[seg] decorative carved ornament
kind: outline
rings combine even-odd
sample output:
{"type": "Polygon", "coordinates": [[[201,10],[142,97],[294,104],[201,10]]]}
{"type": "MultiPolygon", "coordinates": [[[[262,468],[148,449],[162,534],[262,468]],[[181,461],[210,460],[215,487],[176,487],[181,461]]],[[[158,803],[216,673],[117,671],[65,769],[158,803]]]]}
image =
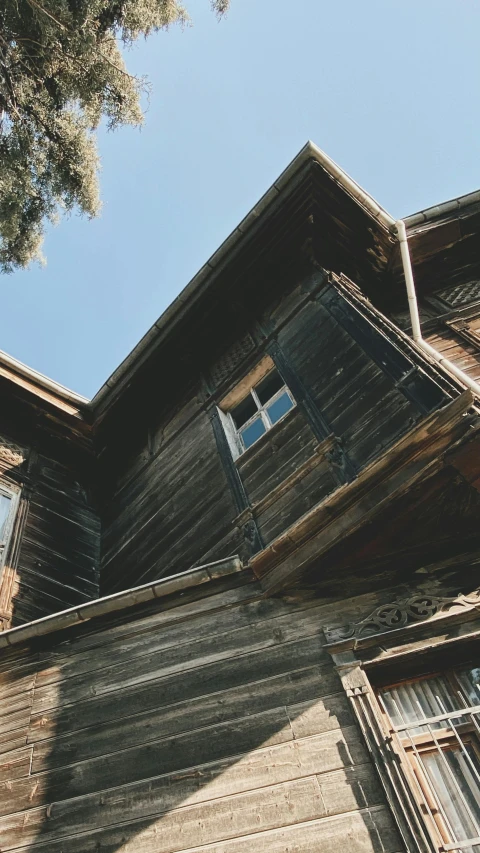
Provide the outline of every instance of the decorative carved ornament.
{"type": "Polygon", "coordinates": [[[228,378],[233,371],[253,350],[255,346],[253,338],[252,338],[249,332],[232,345],[212,367],[211,372],[212,379],[216,387],[220,385],[224,380],[228,378]]]}
{"type": "Polygon", "coordinates": [[[468,596],[460,595],[454,598],[446,598],[425,594],[418,594],[403,600],[385,604],[378,607],[368,616],[357,623],[353,623],[337,628],[325,628],[324,633],[329,644],[335,644],[350,639],[354,641],[353,645],[360,640],[395,629],[403,628],[411,624],[426,621],[447,612],[459,612],[480,606],[480,588],[468,596]]]}
{"type": "Polygon", "coordinates": [[[23,448],[0,435],[0,465],[6,463],[9,467],[18,466],[26,459],[26,452],[23,448]]]}
{"type": "Polygon", "coordinates": [[[480,280],[474,280],[463,284],[437,291],[434,295],[439,297],[446,303],[454,308],[468,304],[473,301],[480,299],[480,280]]]}

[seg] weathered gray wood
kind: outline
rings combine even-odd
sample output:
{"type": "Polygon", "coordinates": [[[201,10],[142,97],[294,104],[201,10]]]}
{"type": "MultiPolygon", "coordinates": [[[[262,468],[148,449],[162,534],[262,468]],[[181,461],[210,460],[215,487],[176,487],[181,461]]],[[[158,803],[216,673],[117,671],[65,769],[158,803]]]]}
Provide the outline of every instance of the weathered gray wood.
{"type": "MultiPolygon", "coordinates": [[[[205,727],[204,737],[210,737],[208,728],[224,721],[239,720],[246,716],[251,717],[254,726],[258,715],[269,709],[284,704],[295,737],[303,737],[353,722],[344,696],[336,694],[324,696],[323,692],[332,688],[334,680],[316,671],[314,678],[310,672],[303,680],[300,673],[245,687],[163,709],[157,709],[117,721],[55,736],[54,726],[50,725],[50,733],[54,735],[54,740],[38,739],[35,730],[27,741],[35,744],[31,769],[32,773],[112,753],[120,744],[122,750],[157,740],[160,732],[163,738],[205,727]],[[303,704],[297,702],[306,696],[310,699],[303,704]]],[[[43,717],[39,722],[43,734],[48,721],[43,717]]],[[[81,726],[81,714],[77,724],[81,726]]]]}
{"type": "Polygon", "coordinates": [[[29,776],[31,767],[32,748],[28,747],[24,747],[4,754],[0,757],[0,782],[7,782],[29,776]]]}
{"type": "MultiPolygon", "coordinates": [[[[270,649],[268,653],[264,650],[206,666],[198,670],[190,669],[187,676],[181,673],[168,678],[152,679],[144,684],[109,692],[82,702],[64,706],[58,705],[59,697],[51,699],[58,711],[55,717],[48,715],[47,719],[57,720],[58,727],[78,727],[79,711],[84,726],[93,725],[125,715],[137,713],[149,708],[163,707],[221,691],[317,664],[319,648],[317,641],[309,644],[304,641],[270,649]]],[[[327,666],[324,679],[330,681],[328,692],[338,692],[338,678],[327,666]]],[[[33,724],[42,718],[44,711],[32,720],[33,724]]]]}
{"type": "MultiPolygon", "coordinates": [[[[93,676],[89,673],[73,677],[65,681],[60,692],[55,685],[40,687],[35,691],[32,708],[32,713],[36,714],[49,708],[56,708],[59,703],[66,704],[80,701],[88,696],[99,696],[129,687],[138,686],[163,676],[163,680],[177,672],[182,674],[182,678],[186,682],[186,673],[192,671],[192,676],[185,685],[192,685],[203,675],[207,685],[209,675],[214,673],[211,666],[216,666],[218,672],[224,670],[219,666],[222,661],[229,661],[227,669],[235,672],[235,663],[241,670],[246,655],[241,653],[237,658],[232,658],[232,653],[239,650],[237,642],[225,640],[223,650],[217,648],[214,640],[205,642],[203,655],[194,656],[181,646],[179,651],[174,649],[145,657],[137,661],[134,668],[124,664],[110,667],[103,672],[99,671],[93,676]]],[[[260,644],[254,638],[250,647],[244,650],[258,655],[261,648],[266,662],[271,658],[284,662],[297,656],[298,661],[312,662],[322,654],[322,642],[318,635],[299,641],[280,644],[272,633],[260,644]],[[280,650],[275,657],[275,646],[280,650]],[[272,656],[268,652],[269,647],[274,652],[272,656]]]]}
{"type": "Polygon", "coordinates": [[[320,643],[324,643],[319,631],[318,608],[313,607],[305,611],[294,624],[290,615],[273,615],[272,619],[259,619],[254,606],[249,609],[244,608],[242,613],[218,613],[200,623],[175,625],[162,632],[156,630],[138,635],[97,649],[95,653],[72,654],[62,662],[57,658],[53,667],[39,669],[35,684],[36,692],[47,685],[61,681],[65,687],[68,679],[91,672],[94,680],[93,670],[101,670],[102,677],[122,666],[122,661],[141,666],[146,661],[158,674],[171,672],[176,664],[181,670],[193,657],[198,667],[210,661],[212,652],[219,658],[233,653],[244,653],[275,644],[317,635],[320,643]],[[162,651],[162,658],[151,658],[162,651]]]}
{"type": "MultiPolygon", "coordinates": [[[[242,756],[269,745],[292,743],[295,739],[296,748],[300,749],[300,744],[306,745],[309,760],[314,758],[312,737],[296,741],[285,711],[273,710],[253,718],[220,725],[210,730],[210,738],[207,742],[200,732],[190,732],[183,736],[112,754],[106,761],[104,757],[78,763],[70,767],[39,773],[29,777],[5,782],[0,801],[0,814],[5,815],[27,808],[33,808],[43,803],[83,796],[93,791],[117,787],[150,778],[159,774],[188,774],[201,765],[228,758],[227,765],[236,764],[242,756]]],[[[312,772],[323,772],[366,762],[366,753],[356,729],[348,727],[341,730],[337,728],[318,736],[320,740],[322,769],[312,772]]]]}
{"type": "Polygon", "coordinates": [[[365,765],[319,776],[312,776],[237,794],[224,794],[222,788],[222,775],[217,776],[213,783],[222,795],[212,799],[211,786],[205,786],[194,795],[182,801],[165,790],[163,800],[151,787],[143,792],[142,799],[134,797],[128,789],[117,791],[115,797],[106,795],[99,808],[98,797],[86,797],[81,800],[52,804],[47,815],[45,809],[30,810],[26,823],[17,815],[0,820],[0,835],[4,851],[38,841],[43,844],[80,833],[123,822],[128,814],[128,824],[124,827],[127,835],[137,834],[132,822],[148,815],[157,827],[161,824],[161,832],[157,833],[158,853],[167,853],[214,840],[230,839],[253,832],[263,831],[283,825],[330,816],[382,803],[382,793],[372,769],[365,765]],[[211,798],[199,803],[202,796],[211,798]]]}
{"type": "MultiPolygon", "coordinates": [[[[121,715],[103,722],[96,721],[90,726],[85,724],[94,717],[93,708],[90,715],[83,704],[67,713],[44,713],[33,718],[28,729],[28,744],[55,738],[55,761],[59,760],[63,752],[76,754],[79,758],[98,754],[114,739],[126,746],[155,739],[159,730],[164,736],[248,715],[253,715],[270,708],[328,695],[332,699],[324,701],[332,713],[344,715],[347,710],[342,698],[330,692],[336,685],[336,678],[325,668],[311,667],[306,669],[296,670],[258,682],[252,682],[226,690],[178,703],[131,714],[128,694],[125,699],[121,715]]],[[[52,753],[52,745],[49,741],[43,748],[45,754],[52,753]]],[[[42,754],[42,749],[37,745],[36,755],[42,754]]],[[[101,708],[98,717],[103,717],[101,708]]]]}
{"type": "Polygon", "coordinates": [[[64,658],[90,649],[107,647],[111,643],[153,630],[162,631],[173,624],[196,618],[201,619],[206,615],[221,611],[225,608],[234,608],[250,601],[258,599],[261,594],[261,589],[259,585],[249,580],[244,581],[238,578],[238,583],[229,578],[226,586],[213,590],[203,587],[184,591],[180,598],[176,596],[163,600],[160,608],[156,601],[149,607],[144,606],[134,611],[130,610],[114,615],[110,614],[107,621],[100,619],[90,621],[70,632],[65,638],[59,637],[53,646],[47,643],[46,651],[35,654],[35,659],[40,661],[59,660],[60,665],[64,658]]]}
{"type": "MultiPolygon", "coordinates": [[[[27,469],[15,473],[28,492],[28,517],[14,568],[16,620],[22,622],[84,601],[97,594],[98,547],[102,538],[102,593],[131,586],[239,549],[246,519],[254,517],[265,542],[276,541],[255,563],[259,577],[280,570],[261,584],[239,579],[182,594],[97,619],[0,657],[0,849],[33,853],[187,853],[293,853],[400,853],[401,848],[359,729],[355,726],[323,640],[322,627],[346,624],[388,600],[393,584],[447,583],[436,565],[420,577],[401,550],[395,557],[402,571],[382,566],[369,537],[379,513],[403,498],[414,508],[392,532],[389,547],[396,550],[412,517],[430,535],[417,489],[436,466],[442,484],[428,486],[432,513],[442,513],[439,496],[458,495],[458,538],[473,539],[478,475],[472,471],[473,447],[462,461],[442,456],[474,426],[470,399],[454,405],[456,421],[447,411],[422,422],[422,400],[406,399],[407,379],[392,373],[392,338],[401,355],[407,348],[415,368],[409,381],[433,382],[435,371],[371,306],[362,305],[369,318],[368,341],[326,305],[331,288],[349,288],[356,305],[355,286],[321,272],[307,273],[316,256],[331,259],[333,269],[372,270],[371,257],[381,249],[370,289],[377,289],[390,247],[388,234],[376,239],[361,210],[347,218],[335,184],[317,167],[305,185],[302,180],[270,227],[276,262],[257,233],[247,262],[241,255],[204,304],[180,349],[172,343],[144,362],[135,379],[98,416],[56,406],[25,388],[2,400],[0,419],[32,449],[27,469]],[[300,405],[236,462],[250,505],[239,515],[221,463],[207,411],[222,402],[206,377],[246,333],[253,345],[220,381],[222,395],[230,392],[243,375],[278,339],[283,366],[310,407],[300,405]],[[420,419],[421,427],[392,460],[385,452],[420,419]],[[314,409],[333,432],[320,453],[314,409]],[[342,459],[358,482],[337,488],[342,459]],[[283,601],[262,596],[296,577],[283,601]],[[318,185],[332,215],[312,203],[318,185]],[[368,256],[368,264],[346,249],[348,242],[368,256]],[[242,292],[242,305],[231,300],[234,290],[242,292]]],[[[432,340],[476,375],[478,355],[437,331],[432,340]]],[[[370,656],[376,666],[397,649],[386,644],[370,656]]],[[[453,563],[444,568],[453,587],[461,576],[453,563]]],[[[455,385],[444,376],[441,389],[455,397],[455,385]]],[[[427,647],[412,641],[411,654],[427,647]]]]}
{"type": "MultiPolygon", "coordinates": [[[[254,828],[251,834],[235,839],[235,817],[230,822],[232,828],[230,838],[199,846],[191,836],[187,824],[185,836],[195,843],[187,848],[179,839],[176,846],[163,846],[161,841],[169,835],[163,834],[161,819],[158,826],[137,824],[132,827],[123,826],[67,840],[70,853],[91,853],[100,849],[106,853],[112,853],[120,849],[128,853],[141,849],[143,853],[155,853],[159,851],[191,851],[221,853],[251,853],[252,849],[267,853],[289,853],[293,850],[297,853],[339,853],[347,844],[352,853],[397,853],[403,848],[389,816],[384,806],[375,806],[361,812],[355,812],[337,817],[323,818],[299,822],[295,818],[295,813],[301,818],[302,813],[314,812],[318,799],[295,802],[288,792],[285,796],[290,809],[291,818],[287,817],[285,826],[280,829],[264,829],[261,825],[254,828]]],[[[65,849],[65,842],[48,842],[50,852],[59,853],[65,849]]],[[[47,849],[40,843],[30,847],[32,853],[47,849]]],[[[205,829],[202,821],[197,824],[197,840],[205,829]]],[[[224,822],[220,836],[224,836],[227,832],[224,822]]],[[[275,815],[274,805],[272,811],[275,815]]]]}

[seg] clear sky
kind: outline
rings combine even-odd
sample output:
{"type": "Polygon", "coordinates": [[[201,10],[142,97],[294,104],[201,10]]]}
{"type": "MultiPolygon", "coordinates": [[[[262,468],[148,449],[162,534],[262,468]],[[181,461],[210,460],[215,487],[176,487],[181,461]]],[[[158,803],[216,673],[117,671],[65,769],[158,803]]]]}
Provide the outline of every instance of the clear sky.
{"type": "Polygon", "coordinates": [[[74,215],[49,232],[45,245],[48,264],[2,278],[0,348],[81,394],[91,397],[144,333],[226,237],[310,137],[396,217],[479,188],[480,0],[231,0],[231,12],[219,23],[210,12],[208,0],[186,0],[194,26],[156,35],[127,53],[129,70],[150,76],[152,92],[143,130],[125,129],[100,135],[103,214],[92,222],[74,215]]]}

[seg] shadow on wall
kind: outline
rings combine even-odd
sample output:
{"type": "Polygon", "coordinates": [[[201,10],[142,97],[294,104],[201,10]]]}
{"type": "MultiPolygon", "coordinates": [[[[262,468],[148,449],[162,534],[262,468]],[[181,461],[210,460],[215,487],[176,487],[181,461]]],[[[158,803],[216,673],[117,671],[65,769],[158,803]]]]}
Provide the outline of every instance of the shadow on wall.
{"type": "Polygon", "coordinates": [[[5,447],[0,438],[0,476],[2,484],[11,489],[15,508],[14,519],[9,537],[5,563],[0,575],[0,615],[5,628],[19,625],[97,598],[99,590],[98,575],[100,535],[99,521],[84,487],[76,478],[78,474],[70,466],[38,452],[27,454],[19,448],[11,451],[12,461],[10,465],[5,457],[5,447]]]}
{"type": "Polygon", "coordinates": [[[199,602],[192,601],[159,613],[144,607],[142,618],[119,619],[107,629],[85,624],[69,642],[54,642],[35,653],[19,650],[0,657],[2,688],[0,703],[0,749],[5,750],[0,768],[0,851],[67,853],[167,853],[194,849],[199,853],[246,853],[256,849],[273,853],[350,850],[398,853],[402,848],[385,805],[377,779],[320,636],[322,604],[293,605],[273,600],[244,603],[253,593],[245,587],[199,602]]]}

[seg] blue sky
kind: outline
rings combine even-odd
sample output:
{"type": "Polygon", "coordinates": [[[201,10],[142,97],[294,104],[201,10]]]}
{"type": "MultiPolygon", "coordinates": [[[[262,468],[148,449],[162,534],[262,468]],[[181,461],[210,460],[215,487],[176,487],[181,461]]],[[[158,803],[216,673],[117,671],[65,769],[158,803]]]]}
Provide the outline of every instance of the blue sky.
{"type": "Polygon", "coordinates": [[[144,128],[100,133],[102,216],[92,222],[74,215],[49,231],[44,247],[48,264],[3,277],[0,348],[81,394],[92,395],[310,137],[395,216],[400,216],[479,188],[480,3],[476,0],[329,0],[231,0],[231,12],[220,22],[210,13],[208,0],[186,0],[194,26],[158,34],[127,53],[129,70],[149,77],[153,87],[144,128]]]}

